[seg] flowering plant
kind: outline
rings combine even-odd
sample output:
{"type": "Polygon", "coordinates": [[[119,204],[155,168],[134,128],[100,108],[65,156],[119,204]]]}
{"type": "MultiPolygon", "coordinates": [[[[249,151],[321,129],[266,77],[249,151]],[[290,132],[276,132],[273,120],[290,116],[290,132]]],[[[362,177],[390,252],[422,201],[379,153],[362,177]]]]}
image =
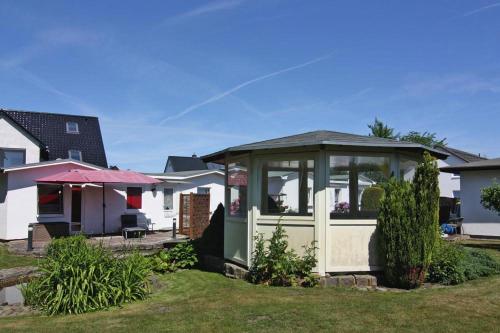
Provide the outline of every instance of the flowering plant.
{"type": "Polygon", "coordinates": [[[340,202],[335,205],[335,213],[349,213],[350,207],[349,203],[347,202],[340,202]]]}

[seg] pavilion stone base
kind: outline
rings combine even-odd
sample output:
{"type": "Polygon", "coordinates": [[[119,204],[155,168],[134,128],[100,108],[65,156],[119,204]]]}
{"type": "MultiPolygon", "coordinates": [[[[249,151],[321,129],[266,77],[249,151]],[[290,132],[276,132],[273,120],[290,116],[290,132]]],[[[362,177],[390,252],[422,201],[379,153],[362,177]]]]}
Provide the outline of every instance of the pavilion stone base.
{"type": "Polygon", "coordinates": [[[227,277],[246,280],[248,276],[248,270],[242,267],[232,263],[226,262],[224,265],[224,273],[227,277]]]}
{"type": "MultiPolygon", "coordinates": [[[[346,275],[336,275],[332,276],[328,275],[320,278],[320,286],[325,287],[345,287],[349,288],[354,287],[360,288],[375,289],[377,286],[377,277],[373,275],[365,274],[350,274],[346,275]]],[[[248,270],[238,265],[229,262],[225,262],[223,267],[223,271],[224,275],[231,278],[240,279],[247,279],[248,275],[248,270]]]]}

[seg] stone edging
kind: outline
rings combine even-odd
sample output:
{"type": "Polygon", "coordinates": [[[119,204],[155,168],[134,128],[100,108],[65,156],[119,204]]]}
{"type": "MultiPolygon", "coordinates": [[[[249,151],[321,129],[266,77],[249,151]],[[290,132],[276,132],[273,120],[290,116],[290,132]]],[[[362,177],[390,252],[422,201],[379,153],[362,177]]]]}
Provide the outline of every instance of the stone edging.
{"type": "Polygon", "coordinates": [[[0,288],[15,285],[29,280],[38,275],[38,267],[32,266],[27,266],[25,267],[18,267],[0,270],[0,288]]]}

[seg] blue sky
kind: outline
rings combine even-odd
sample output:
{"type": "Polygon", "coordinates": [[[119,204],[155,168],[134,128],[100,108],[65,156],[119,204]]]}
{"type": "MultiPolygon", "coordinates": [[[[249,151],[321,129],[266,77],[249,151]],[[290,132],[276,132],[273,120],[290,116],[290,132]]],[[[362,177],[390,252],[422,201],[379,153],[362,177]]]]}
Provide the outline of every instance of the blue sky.
{"type": "Polygon", "coordinates": [[[446,137],[451,146],[494,157],[500,156],[500,2],[494,0],[448,1],[306,1],[283,0],[145,1],[14,1],[2,0],[0,6],[0,107],[48,112],[95,115],[99,117],[110,164],[142,171],[162,171],[167,155],[206,154],[229,146],[318,129],[368,134],[367,126],[376,116],[402,132],[412,130],[436,132],[439,137],[446,137]]]}

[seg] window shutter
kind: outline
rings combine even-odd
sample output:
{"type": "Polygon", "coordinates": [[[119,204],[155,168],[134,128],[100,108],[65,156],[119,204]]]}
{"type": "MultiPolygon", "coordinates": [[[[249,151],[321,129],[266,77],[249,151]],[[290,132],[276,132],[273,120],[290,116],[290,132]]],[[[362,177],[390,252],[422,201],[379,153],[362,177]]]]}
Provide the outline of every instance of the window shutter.
{"type": "Polygon", "coordinates": [[[142,188],[138,187],[128,187],[127,190],[127,209],[141,209],[142,207],[142,188]]]}

